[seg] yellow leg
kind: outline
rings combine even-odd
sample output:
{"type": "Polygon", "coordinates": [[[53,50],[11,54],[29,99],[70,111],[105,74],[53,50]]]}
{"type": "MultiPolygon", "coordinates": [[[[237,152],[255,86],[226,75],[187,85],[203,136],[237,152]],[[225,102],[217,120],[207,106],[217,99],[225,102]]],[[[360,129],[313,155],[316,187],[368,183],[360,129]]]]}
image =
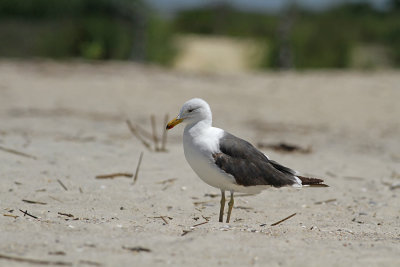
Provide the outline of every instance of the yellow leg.
{"type": "Polygon", "coordinates": [[[223,222],[223,218],[225,203],[225,191],[222,191],[221,189],[221,194],[220,209],[219,222],[223,222]]]}
{"type": "Polygon", "coordinates": [[[232,210],[234,203],[234,193],[232,190],[230,200],[228,204],[229,210],[228,208],[228,213],[226,222],[229,223],[232,210]]]}

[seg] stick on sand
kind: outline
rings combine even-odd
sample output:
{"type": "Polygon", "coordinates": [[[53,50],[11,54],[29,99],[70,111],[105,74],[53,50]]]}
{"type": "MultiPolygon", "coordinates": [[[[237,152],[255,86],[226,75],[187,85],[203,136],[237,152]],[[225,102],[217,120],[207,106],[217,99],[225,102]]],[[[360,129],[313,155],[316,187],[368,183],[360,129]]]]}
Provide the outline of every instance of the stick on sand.
{"type": "Polygon", "coordinates": [[[36,156],[30,155],[13,149],[8,148],[1,146],[0,145],[0,150],[2,150],[2,151],[10,153],[24,157],[25,157],[29,158],[34,159],[36,160],[37,158],[36,156]]]}
{"type": "Polygon", "coordinates": [[[23,258],[19,257],[4,255],[5,254],[0,254],[0,259],[3,259],[18,262],[22,262],[31,264],[42,265],[49,265],[68,266],[72,266],[72,262],[56,261],[41,260],[35,259],[23,258]]]}
{"type": "Polygon", "coordinates": [[[133,180],[132,185],[135,184],[138,178],[139,169],[140,167],[144,152],[141,152],[137,166],[133,180]]]}
{"type": "Polygon", "coordinates": [[[271,226],[275,226],[291,218],[297,214],[295,213],[291,215],[275,223],[271,224],[271,226]]]}
{"type": "Polygon", "coordinates": [[[133,175],[132,173],[111,173],[113,174],[98,175],[94,178],[99,179],[113,179],[117,177],[126,177],[130,178],[134,176],[133,175]]]}
{"type": "Polygon", "coordinates": [[[146,140],[145,141],[141,135],[140,137],[140,135],[136,129],[128,119],[126,122],[128,126],[128,127],[133,135],[140,141],[141,141],[144,146],[149,150],[151,150],[151,146],[146,140]]]}

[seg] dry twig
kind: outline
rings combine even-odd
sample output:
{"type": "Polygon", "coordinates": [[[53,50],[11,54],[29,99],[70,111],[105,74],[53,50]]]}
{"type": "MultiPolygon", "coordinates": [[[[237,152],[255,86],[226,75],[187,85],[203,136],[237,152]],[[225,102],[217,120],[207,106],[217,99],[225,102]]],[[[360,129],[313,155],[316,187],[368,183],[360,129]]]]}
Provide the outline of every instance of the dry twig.
{"type": "Polygon", "coordinates": [[[50,198],[57,201],[61,203],[62,203],[64,202],[59,199],[50,195],[49,194],[49,198],[50,198]]]}
{"type": "Polygon", "coordinates": [[[143,138],[129,120],[126,121],[126,122],[128,126],[128,127],[133,135],[140,141],[141,141],[144,146],[149,150],[151,150],[151,146],[150,143],[149,143],[145,140],[143,138]]]}
{"type": "Polygon", "coordinates": [[[171,183],[175,181],[176,180],[178,179],[176,178],[172,178],[168,179],[156,182],[158,184],[162,184],[171,183]]]}
{"type": "Polygon", "coordinates": [[[336,199],[330,199],[322,201],[318,201],[313,204],[320,205],[318,204],[323,204],[336,201],[338,199],[334,198],[336,199]]]}
{"type": "Polygon", "coordinates": [[[239,206],[234,207],[237,209],[250,210],[254,209],[251,207],[239,206]]]}
{"type": "Polygon", "coordinates": [[[13,217],[15,219],[19,217],[19,216],[14,215],[10,214],[3,214],[3,216],[9,217],[13,217]]]}
{"type": "Polygon", "coordinates": [[[47,203],[42,202],[38,201],[28,200],[24,199],[21,201],[31,204],[35,204],[46,205],[47,203]]]}
{"type": "Polygon", "coordinates": [[[141,152],[137,166],[133,180],[132,185],[135,184],[138,178],[139,169],[141,164],[144,152],[141,152]]]}
{"type": "Polygon", "coordinates": [[[164,218],[168,217],[166,218],[171,219],[170,217],[166,216],[155,216],[157,217],[152,217],[155,218],[161,219],[167,224],[169,224],[167,220],[164,218]]]}
{"type": "Polygon", "coordinates": [[[275,226],[291,218],[297,214],[298,213],[295,213],[291,215],[275,223],[271,224],[271,226],[275,226]]]}
{"type": "Polygon", "coordinates": [[[144,146],[151,151],[152,150],[151,143],[146,140],[151,140],[154,144],[154,151],[158,152],[165,151],[166,151],[167,133],[165,126],[167,124],[168,120],[168,114],[166,114],[164,118],[163,131],[161,138],[159,138],[157,134],[156,125],[156,119],[153,113],[150,117],[151,125],[152,129],[151,133],[138,125],[133,125],[128,119],[126,122],[132,134],[141,141],[144,146]],[[161,144],[159,144],[160,140],[161,139],[161,144]]]}
{"type": "Polygon", "coordinates": [[[127,247],[123,246],[122,248],[130,251],[137,252],[151,252],[151,250],[150,249],[138,246],[139,247],[127,247]]]}
{"type": "Polygon", "coordinates": [[[0,254],[0,259],[10,260],[11,261],[22,262],[31,264],[44,265],[49,265],[68,266],[72,266],[72,262],[56,261],[39,260],[35,259],[23,258],[19,257],[11,256],[0,254]]]}
{"type": "Polygon", "coordinates": [[[206,222],[199,223],[192,226],[192,227],[196,227],[207,223],[210,221],[204,221],[206,222]]]}
{"type": "Polygon", "coordinates": [[[60,181],[62,180],[57,179],[57,182],[62,186],[65,191],[68,191],[67,187],[60,181]]]}
{"type": "Polygon", "coordinates": [[[20,211],[25,214],[24,215],[24,216],[27,215],[33,218],[37,219],[39,218],[35,216],[28,213],[26,209],[26,211],[24,211],[20,209],[18,210],[20,211]]]}
{"type": "Polygon", "coordinates": [[[47,254],[52,255],[62,255],[63,256],[67,254],[63,251],[51,251],[47,254]]]}
{"type": "Polygon", "coordinates": [[[74,215],[66,213],[58,212],[59,215],[61,215],[69,217],[74,217],[74,215]]]}
{"type": "Polygon", "coordinates": [[[215,202],[215,200],[210,200],[206,201],[198,201],[192,203],[195,205],[202,205],[210,203],[215,202]]]}
{"type": "Polygon", "coordinates": [[[10,153],[24,157],[25,157],[29,158],[34,159],[36,160],[37,158],[38,157],[28,154],[12,149],[1,146],[0,145],[0,150],[10,153]]]}
{"type": "Polygon", "coordinates": [[[211,220],[210,219],[210,217],[206,217],[203,215],[202,214],[202,218],[206,220],[207,221],[211,220]]]}
{"type": "Polygon", "coordinates": [[[183,234],[182,232],[181,236],[184,236],[190,232],[194,231],[192,230],[183,230],[183,234]]]}
{"type": "Polygon", "coordinates": [[[132,173],[111,173],[113,174],[98,175],[94,178],[99,179],[113,179],[117,177],[126,177],[130,178],[134,176],[133,175],[132,173]]]}
{"type": "Polygon", "coordinates": [[[135,124],[135,128],[137,129],[138,133],[142,135],[146,138],[150,140],[152,140],[153,136],[152,137],[152,133],[151,133],[145,129],[140,126],[141,125],[135,124]]]}

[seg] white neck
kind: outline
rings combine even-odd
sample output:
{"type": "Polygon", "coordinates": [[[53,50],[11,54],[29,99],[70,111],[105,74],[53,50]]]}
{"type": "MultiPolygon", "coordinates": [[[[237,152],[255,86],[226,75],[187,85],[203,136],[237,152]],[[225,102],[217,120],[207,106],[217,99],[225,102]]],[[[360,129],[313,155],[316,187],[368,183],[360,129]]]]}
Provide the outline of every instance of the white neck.
{"type": "Polygon", "coordinates": [[[190,136],[194,137],[198,135],[202,134],[203,131],[209,129],[211,126],[212,128],[212,120],[210,119],[204,119],[197,122],[191,123],[186,125],[184,132],[186,132],[190,134],[190,136]]]}

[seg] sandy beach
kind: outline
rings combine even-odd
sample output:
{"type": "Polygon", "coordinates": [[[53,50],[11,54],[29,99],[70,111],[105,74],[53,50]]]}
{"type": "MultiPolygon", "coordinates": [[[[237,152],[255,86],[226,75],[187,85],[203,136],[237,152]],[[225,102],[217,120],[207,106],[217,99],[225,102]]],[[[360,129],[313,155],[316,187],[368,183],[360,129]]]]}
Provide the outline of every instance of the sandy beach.
{"type": "Polygon", "coordinates": [[[97,63],[37,61],[0,61],[0,266],[54,265],[91,266],[369,266],[400,266],[400,71],[353,72],[330,71],[266,73],[217,75],[188,73],[126,63],[97,63]],[[128,129],[126,119],[151,132],[150,115],[155,114],[158,136],[162,136],[164,116],[175,117],[184,101],[194,97],[204,98],[212,108],[215,126],[222,128],[253,143],[265,145],[261,150],[271,158],[308,176],[324,178],[330,188],[270,189],[258,195],[236,197],[231,223],[218,223],[219,191],[202,182],[186,163],[181,142],[183,127],[179,125],[169,132],[165,152],[159,152],[147,149],[128,129]],[[144,153],[136,183],[132,184],[133,178],[96,179],[97,175],[120,173],[135,174],[140,152],[144,153]],[[284,142],[304,148],[303,152],[283,152],[267,146],[284,142]],[[293,217],[275,226],[270,225],[294,213],[293,217]]]}

